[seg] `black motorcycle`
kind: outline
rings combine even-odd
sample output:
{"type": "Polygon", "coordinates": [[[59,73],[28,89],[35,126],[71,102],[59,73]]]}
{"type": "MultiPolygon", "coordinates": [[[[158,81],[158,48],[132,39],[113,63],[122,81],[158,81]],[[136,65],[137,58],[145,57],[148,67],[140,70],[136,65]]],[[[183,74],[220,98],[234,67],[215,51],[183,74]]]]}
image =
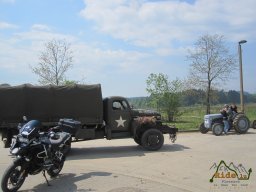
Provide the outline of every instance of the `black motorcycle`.
{"type": "Polygon", "coordinates": [[[3,175],[1,183],[1,187],[4,192],[12,192],[16,191],[21,187],[25,180],[28,174],[35,175],[42,172],[49,186],[49,183],[45,175],[46,171],[50,177],[55,177],[59,174],[63,167],[65,159],[65,155],[63,151],[65,151],[66,143],[70,143],[71,136],[69,133],[63,132],[56,132],[52,131],[44,132],[40,132],[41,123],[36,120],[31,120],[20,127],[19,133],[14,141],[11,146],[10,153],[16,158],[9,167],[8,167],[3,175]]]}

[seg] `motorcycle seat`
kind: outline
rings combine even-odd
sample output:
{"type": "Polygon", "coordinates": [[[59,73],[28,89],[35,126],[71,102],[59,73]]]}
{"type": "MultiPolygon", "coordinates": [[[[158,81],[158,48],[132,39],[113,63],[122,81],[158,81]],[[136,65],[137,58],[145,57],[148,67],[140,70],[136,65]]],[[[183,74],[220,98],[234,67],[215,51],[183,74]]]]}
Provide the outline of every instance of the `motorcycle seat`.
{"type": "Polygon", "coordinates": [[[59,147],[59,145],[64,144],[64,143],[68,138],[69,140],[70,135],[69,133],[63,132],[57,132],[59,133],[55,133],[55,137],[54,138],[50,138],[50,142],[53,148],[54,147],[59,147]]]}

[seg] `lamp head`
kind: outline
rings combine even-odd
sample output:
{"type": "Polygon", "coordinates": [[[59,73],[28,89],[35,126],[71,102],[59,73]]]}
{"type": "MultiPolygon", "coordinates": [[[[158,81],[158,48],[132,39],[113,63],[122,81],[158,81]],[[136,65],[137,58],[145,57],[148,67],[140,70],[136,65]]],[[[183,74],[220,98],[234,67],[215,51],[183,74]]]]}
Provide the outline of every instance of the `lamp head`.
{"type": "Polygon", "coordinates": [[[243,40],[239,41],[239,44],[243,44],[247,42],[246,40],[243,40]]]}

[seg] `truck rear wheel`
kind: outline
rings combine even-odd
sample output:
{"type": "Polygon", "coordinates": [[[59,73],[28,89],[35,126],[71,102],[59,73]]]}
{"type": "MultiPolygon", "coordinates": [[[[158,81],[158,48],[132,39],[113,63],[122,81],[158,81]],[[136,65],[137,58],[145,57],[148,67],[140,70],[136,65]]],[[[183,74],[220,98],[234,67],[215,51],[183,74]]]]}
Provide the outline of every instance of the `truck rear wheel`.
{"type": "Polygon", "coordinates": [[[218,136],[222,135],[224,129],[224,125],[221,123],[214,123],[212,127],[212,131],[214,135],[218,136]]]}
{"type": "Polygon", "coordinates": [[[199,129],[199,131],[203,134],[205,134],[210,130],[208,129],[204,126],[204,123],[201,123],[199,129]]]}
{"type": "Polygon", "coordinates": [[[243,134],[247,132],[250,126],[250,122],[248,118],[243,114],[239,114],[236,116],[235,117],[233,121],[233,124],[234,128],[237,133],[243,134]]]}
{"type": "Polygon", "coordinates": [[[161,148],[164,142],[164,137],[161,131],[157,129],[147,129],[143,134],[141,139],[141,143],[144,148],[151,151],[155,151],[161,148]]]}

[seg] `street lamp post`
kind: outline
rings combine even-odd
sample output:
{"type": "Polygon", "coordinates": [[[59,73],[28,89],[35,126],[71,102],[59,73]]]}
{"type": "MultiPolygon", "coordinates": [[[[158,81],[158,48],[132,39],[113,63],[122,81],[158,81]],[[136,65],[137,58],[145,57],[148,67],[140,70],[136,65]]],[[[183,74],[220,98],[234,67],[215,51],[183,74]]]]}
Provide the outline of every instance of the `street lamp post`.
{"type": "Polygon", "coordinates": [[[242,63],[242,51],[241,44],[243,44],[247,42],[246,40],[242,40],[238,42],[238,46],[239,58],[240,74],[240,97],[241,107],[241,111],[244,112],[244,98],[243,83],[243,78],[242,63]]]}

